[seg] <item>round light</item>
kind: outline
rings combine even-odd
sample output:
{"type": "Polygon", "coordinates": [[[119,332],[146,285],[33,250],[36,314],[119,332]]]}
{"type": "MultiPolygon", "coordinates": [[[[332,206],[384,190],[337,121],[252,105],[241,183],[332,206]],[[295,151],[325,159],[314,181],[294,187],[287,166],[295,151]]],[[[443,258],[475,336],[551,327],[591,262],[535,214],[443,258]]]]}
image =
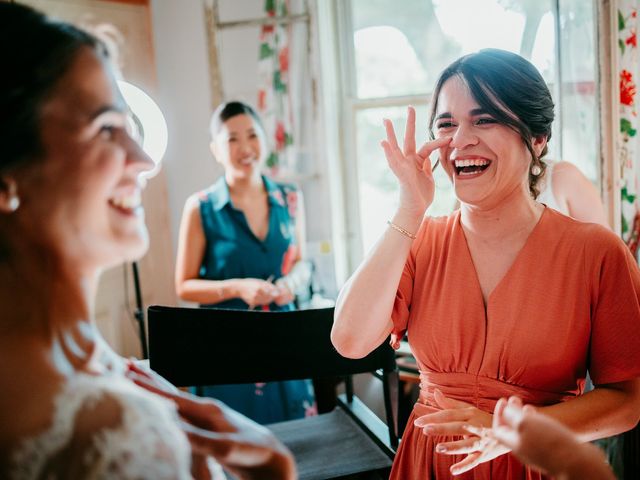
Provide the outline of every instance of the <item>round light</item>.
{"type": "Polygon", "coordinates": [[[168,140],[168,131],[165,119],[160,109],[153,99],[137,86],[125,81],[118,81],[119,88],[134,117],[135,122],[139,128],[142,141],[142,147],[145,152],[155,163],[155,167],[151,172],[145,173],[144,177],[152,177],[159,169],[161,160],[166,151],[168,140]]]}

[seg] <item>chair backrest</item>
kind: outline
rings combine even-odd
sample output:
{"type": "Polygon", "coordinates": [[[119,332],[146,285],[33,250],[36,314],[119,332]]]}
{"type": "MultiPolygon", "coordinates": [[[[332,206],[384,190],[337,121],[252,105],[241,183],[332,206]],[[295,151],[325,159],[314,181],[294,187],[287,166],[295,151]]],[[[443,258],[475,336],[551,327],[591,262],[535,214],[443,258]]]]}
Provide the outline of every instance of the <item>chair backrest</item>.
{"type": "Polygon", "coordinates": [[[207,308],[183,308],[159,306],[151,306],[148,310],[149,336],[149,352],[151,368],[178,386],[192,386],[275,381],[310,378],[343,376],[380,370],[385,373],[396,370],[394,350],[385,342],[363,359],[348,359],[341,356],[330,342],[330,332],[333,322],[333,308],[284,312],[274,312],[231,310],[207,308]]]}
{"type": "Polygon", "coordinates": [[[196,386],[274,381],[314,378],[314,385],[324,377],[346,377],[346,401],[351,409],[353,398],[351,375],[361,373],[381,373],[387,427],[391,449],[397,448],[397,418],[398,378],[394,351],[386,341],[363,359],[349,359],[341,356],[332,345],[330,338],[334,308],[278,312],[151,306],[148,310],[150,367],[174,384],[180,386],[196,386]]]}

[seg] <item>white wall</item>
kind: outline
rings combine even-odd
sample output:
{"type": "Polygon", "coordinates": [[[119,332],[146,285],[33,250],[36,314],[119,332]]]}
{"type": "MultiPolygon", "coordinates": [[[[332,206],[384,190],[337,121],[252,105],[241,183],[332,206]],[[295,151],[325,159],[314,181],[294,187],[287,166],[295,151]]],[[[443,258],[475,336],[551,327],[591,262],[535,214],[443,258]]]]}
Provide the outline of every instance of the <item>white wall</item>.
{"type": "MultiPolygon", "coordinates": [[[[151,4],[158,83],[157,101],[164,113],[168,124],[169,134],[168,149],[163,161],[163,167],[167,176],[170,213],[174,250],[177,244],[177,233],[184,202],[190,194],[211,184],[222,172],[209,153],[208,123],[211,110],[211,97],[208,74],[207,46],[203,5],[200,0],[177,1],[173,0],[152,0],[151,4]]],[[[166,255],[175,255],[174,251],[166,255]]]]}

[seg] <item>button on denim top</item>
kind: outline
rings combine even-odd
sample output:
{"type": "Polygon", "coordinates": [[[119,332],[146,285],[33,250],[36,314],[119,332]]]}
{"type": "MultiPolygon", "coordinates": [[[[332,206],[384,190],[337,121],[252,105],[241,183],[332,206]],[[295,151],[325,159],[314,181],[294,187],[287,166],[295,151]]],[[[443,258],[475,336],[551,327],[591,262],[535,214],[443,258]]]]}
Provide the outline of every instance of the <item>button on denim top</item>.
{"type": "MultiPolygon", "coordinates": [[[[295,232],[295,218],[298,196],[296,188],[291,185],[276,183],[263,175],[262,179],[268,195],[269,209],[269,222],[268,233],[264,240],[258,239],[251,230],[243,212],[233,207],[225,177],[223,176],[209,188],[199,193],[201,220],[206,239],[205,251],[199,274],[200,279],[225,280],[235,278],[255,278],[274,281],[290,272],[297,254],[298,248],[295,232]]],[[[237,298],[214,304],[203,305],[219,308],[248,309],[248,304],[237,298]]],[[[268,306],[268,310],[293,310],[293,304],[279,306],[273,303],[268,306]]]]}

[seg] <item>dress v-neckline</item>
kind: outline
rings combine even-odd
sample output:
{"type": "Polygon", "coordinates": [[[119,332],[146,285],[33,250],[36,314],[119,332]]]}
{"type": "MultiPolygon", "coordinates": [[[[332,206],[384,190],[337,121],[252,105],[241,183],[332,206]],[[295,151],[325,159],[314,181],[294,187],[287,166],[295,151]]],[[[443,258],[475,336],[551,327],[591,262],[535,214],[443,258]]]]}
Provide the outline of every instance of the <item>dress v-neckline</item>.
{"type": "MultiPolygon", "coordinates": [[[[241,215],[243,223],[252,237],[261,244],[265,244],[269,237],[271,233],[272,229],[272,209],[271,198],[269,190],[263,179],[263,183],[265,190],[266,194],[267,206],[268,211],[267,214],[268,215],[267,222],[267,230],[263,238],[258,237],[252,228],[247,219],[245,212],[234,204],[230,191],[229,192],[229,200],[231,207],[236,213],[241,215]]],[[[227,185],[227,189],[229,189],[228,184],[227,185]]]]}
{"type": "Polygon", "coordinates": [[[239,209],[234,206],[234,210],[242,215],[243,221],[248,231],[255,240],[262,244],[266,243],[272,230],[271,220],[272,214],[272,210],[271,205],[268,201],[268,220],[267,230],[263,238],[258,237],[251,227],[243,210],[239,209]]]}
{"type": "Polygon", "coordinates": [[[486,318],[488,312],[489,306],[496,293],[501,287],[516,268],[521,261],[523,254],[530,246],[539,229],[548,210],[546,205],[540,217],[526,239],[523,245],[520,249],[502,277],[497,283],[491,292],[487,295],[486,304],[485,302],[478,274],[467,240],[461,221],[461,213],[459,210],[456,225],[463,242],[467,260],[474,273],[476,288],[480,298],[480,302],[483,307],[486,318]]]}

